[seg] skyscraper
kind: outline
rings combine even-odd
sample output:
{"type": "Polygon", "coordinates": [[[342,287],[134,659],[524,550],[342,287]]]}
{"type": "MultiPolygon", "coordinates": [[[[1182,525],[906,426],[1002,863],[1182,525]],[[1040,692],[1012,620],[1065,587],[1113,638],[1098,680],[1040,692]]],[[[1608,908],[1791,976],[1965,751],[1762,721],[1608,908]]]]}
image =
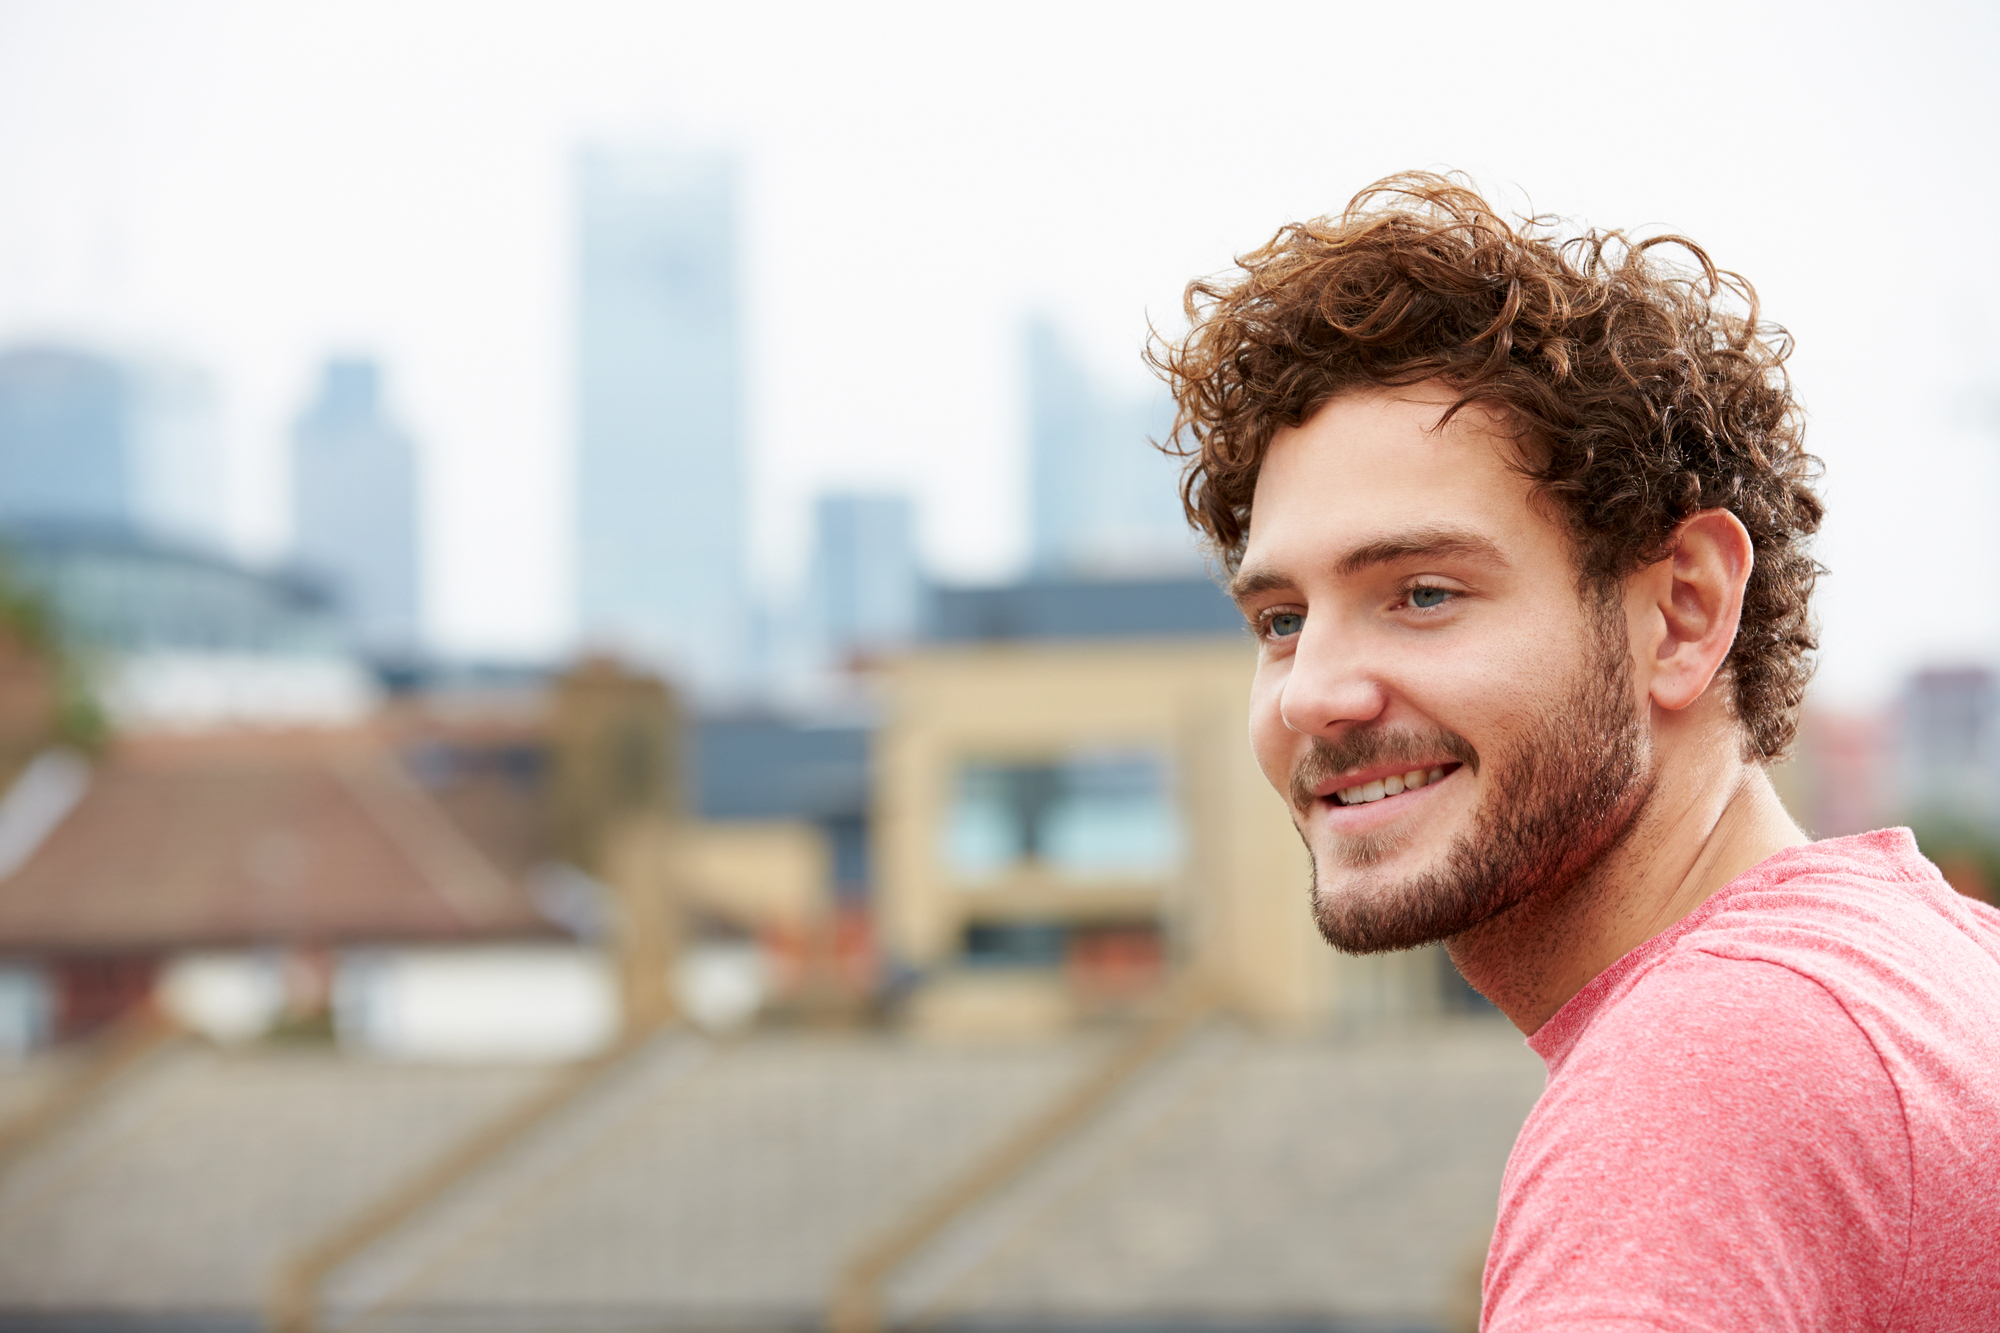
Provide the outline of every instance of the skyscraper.
{"type": "Polygon", "coordinates": [[[66,523],[110,527],[127,527],[135,518],[129,391],[119,367],[107,358],[55,347],[26,347],[0,354],[0,519],[10,523],[66,523]]]}
{"type": "Polygon", "coordinates": [[[160,357],[116,355],[62,346],[21,346],[0,354],[0,524],[132,531],[215,547],[225,544],[225,488],[213,396],[207,377],[191,368],[160,357]]]}
{"type": "Polygon", "coordinates": [[[660,662],[699,693],[729,693],[741,688],[747,641],[744,443],[734,165],[726,158],[671,152],[597,149],[583,151],[578,161],[579,254],[577,525],[577,606],[584,641],[660,662]]]}
{"type": "Polygon", "coordinates": [[[375,654],[402,655],[416,650],[420,632],[419,511],[417,461],[411,442],[387,417],[381,398],[380,372],[374,361],[338,357],[326,363],[318,396],[296,423],[293,435],[293,508],[295,553],[301,564],[331,583],[361,646],[375,654]]]}
{"type": "Polygon", "coordinates": [[[1100,390],[1048,320],[1036,319],[1026,329],[1031,477],[1032,557],[1035,574],[1045,577],[1157,574],[1197,570],[1201,565],[1179,505],[1177,464],[1152,446],[1172,425],[1171,405],[1163,391],[1124,400],[1100,390]]]}
{"type": "Polygon", "coordinates": [[[213,382],[202,370],[164,357],[134,357],[124,363],[132,409],[134,503],[139,526],[150,534],[217,550],[228,547],[228,493],[225,461],[213,382]]]}
{"type": "Polygon", "coordinates": [[[918,627],[920,580],[915,541],[913,506],[908,498],[894,495],[836,494],[821,496],[816,503],[812,582],[825,647],[837,662],[853,654],[903,645],[915,639],[918,627]]]}

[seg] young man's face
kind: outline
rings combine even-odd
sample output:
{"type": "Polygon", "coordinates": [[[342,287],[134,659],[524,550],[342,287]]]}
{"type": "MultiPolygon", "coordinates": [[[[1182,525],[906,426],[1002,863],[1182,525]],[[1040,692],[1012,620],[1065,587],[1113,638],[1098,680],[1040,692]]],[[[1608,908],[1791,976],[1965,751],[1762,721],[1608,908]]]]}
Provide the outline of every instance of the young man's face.
{"type": "Polygon", "coordinates": [[[1518,472],[1494,418],[1467,409],[1442,431],[1432,429],[1452,396],[1431,385],[1346,395],[1272,441],[1255,489],[1248,543],[1234,590],[1261,643],[1251,714],[1252,747],[1266,776],[1287,799],[1315,866],[1315,907],[1322,930],[1337,947],[1366,953],[1448,938],[1541,891],[1572,883],[1628,830],[1652,784],[1645,714],[1632,685],[1626,621],[1620,604],[1580,591],[1568,537],[1518,472]]]}

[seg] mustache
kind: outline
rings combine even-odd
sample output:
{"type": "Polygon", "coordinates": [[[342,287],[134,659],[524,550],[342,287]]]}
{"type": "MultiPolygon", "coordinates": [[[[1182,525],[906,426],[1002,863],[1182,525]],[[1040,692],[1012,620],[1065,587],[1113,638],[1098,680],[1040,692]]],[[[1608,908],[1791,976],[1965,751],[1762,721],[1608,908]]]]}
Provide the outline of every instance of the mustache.
{"type": "Polygon", "coordinates": [[[1427,731],[1361,729],[1349,732],[1335,740],[1312,736],[1309,750],[1293,769],[1289,794],[1294,809],[1305,814],[1315,801],[1314,787],[1345,772],[1384,763],[1401,763],[1413,768],[1433,761],[1442,752],[1477,774],[1480,762],[1476,749],[1462,737],[1443,728],[1427,731]]]}

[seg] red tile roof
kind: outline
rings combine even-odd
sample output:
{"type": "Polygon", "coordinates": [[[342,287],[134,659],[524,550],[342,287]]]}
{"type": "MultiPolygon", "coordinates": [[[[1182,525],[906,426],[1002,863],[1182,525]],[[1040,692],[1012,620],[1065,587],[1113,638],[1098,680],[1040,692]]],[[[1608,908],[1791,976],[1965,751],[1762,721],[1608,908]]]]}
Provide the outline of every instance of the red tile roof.
{"type": "Polygon", "coordinates": [[[85,796],[18,871],[0,882],[0,953],[106,951],[277,943],[327,944],[534,936],[550,934],[518,882],[503,875],[413,781],[378,740],[360,732],[147,736],[122,740],[98,763],[85,796]]]}

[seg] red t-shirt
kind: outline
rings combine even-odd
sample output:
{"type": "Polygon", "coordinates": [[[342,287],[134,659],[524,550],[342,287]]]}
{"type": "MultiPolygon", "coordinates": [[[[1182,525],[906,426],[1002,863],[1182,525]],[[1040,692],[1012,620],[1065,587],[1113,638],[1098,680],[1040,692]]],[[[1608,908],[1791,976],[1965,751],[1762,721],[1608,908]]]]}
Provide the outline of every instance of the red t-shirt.
{"type": "Polygon", "coordinates": [[[1560,1330],[2000,1330],[2000,912],[1953,892],[1900,828],[1786,849],[1737,878],[1674,927],[1636,948],[1586,986],[1528,1040],[1548,1066],[1547,1088],[1524,1125],[1503,1177],[1498,1223],[1485,1272],[1482,1329],[1490,1333],[1560,1330]]]}

